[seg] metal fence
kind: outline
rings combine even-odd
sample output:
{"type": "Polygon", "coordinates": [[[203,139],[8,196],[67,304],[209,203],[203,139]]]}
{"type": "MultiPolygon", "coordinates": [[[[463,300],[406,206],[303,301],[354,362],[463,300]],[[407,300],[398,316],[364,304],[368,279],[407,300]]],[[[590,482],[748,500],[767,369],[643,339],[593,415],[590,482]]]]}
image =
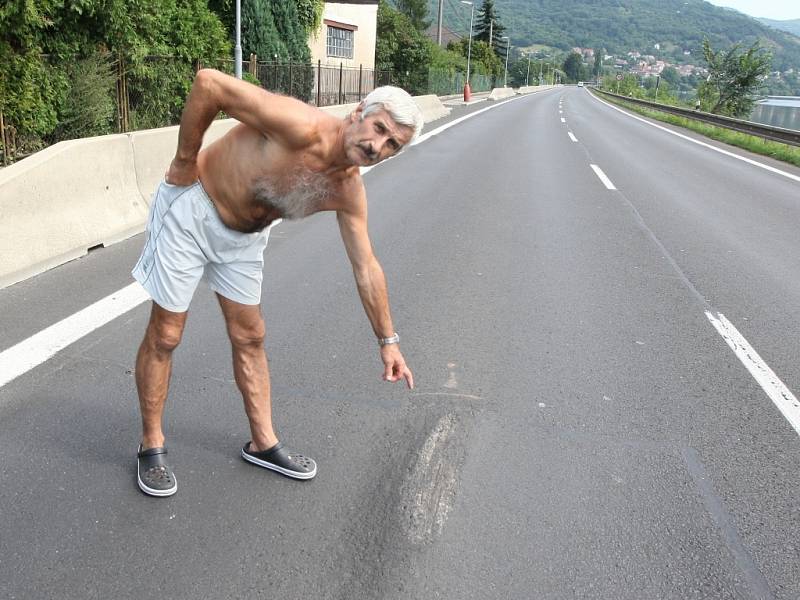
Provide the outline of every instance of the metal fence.
{"type": "MultiPolygon", "coordinates": [[[[446,70],[430,69],[428,76],[428,93],[443,96],[448,95],[459,94],[463,92],[466,77],[465,73],[446,70]]],[[[472,92],[480,92],[489,91],[497,85],[496,76],[470,73],[470,85],[472,92]]]]}
{"type": "Polygon", "coordinates": [[[768,126],[753,122],[674,106],[666,105],[611,93],[596,88],[594,91],[622,101],[683,117],[703,122],[723,128],[794,146],[800,146],[800,131],[768,126]]]}
{"type": "MultiPolygon", "coordinates": [[[[0,161],[5,165],[54,143],[75,138],[155,128],[178,124],[195,72],[202,67],[211,67],[229,74],[234,73],[234,60],[224,59],[200,62],[169,56],[148,56],[133,63],[107,54],[84,58],[42,58],[50,79],[60,82],[62,97],[51,105],[61,111],[58,124],[48,133],[36,135],[23,131],[0,112],[0,161]],[[76,65],[91,63],[88,68],[76,69],[76,65]],[[64,106],[71,107],[68,117],[64,112],[64,106]]],[[[254,54],[243,63],[244,78],[268,90],[292,96],[319,107],[358,102],[377,86],[392,84],[392,73],[386,70],[338,65],[311,64],[288,61],[260,61],[254,54]]],[[[427,81],[427,89],[416,92],[440,95],[461,94],[464,86],[464,72],[430,69],[427,81]]],[[[470,76],[472,91],[477,92],[490,90],[498,84],[493,77],[474,73],[470,76]]]]}
{"type": "MultiPolygon", "coordinates": [[[[99,113],[83,99],[82,94],[106,108],[104,119],[94,119],[89,129],[67,119],[62,119],[51,132],[38,135],[26,134],[0,112],[0,161],[3,166],[56,142],[88,136],[134,131],[178,124],[194,75],[199,68],[210,67],[230,74],[234,73],[234,60],[224,59],[202,62],[167,56],[148,56],[133,64],[121,58],[105,55],[94,58],[94,72],[82,82],[76,80],[70,70],[75,63],[87,59],[53,59],[41,57],[52,80],[69,81],[70,88],[56,105],[74,104],[76,114],[99,113]]],[[[322,65],[320,60],[315,65],[286,61],[260,61],[252,54],[249,60],[242,63],[245,78],[271,91],[292,96],[316,106],[325,106],[359,101],[377,86],[391,84],[391,72],[369,68],[322,65]]]]}

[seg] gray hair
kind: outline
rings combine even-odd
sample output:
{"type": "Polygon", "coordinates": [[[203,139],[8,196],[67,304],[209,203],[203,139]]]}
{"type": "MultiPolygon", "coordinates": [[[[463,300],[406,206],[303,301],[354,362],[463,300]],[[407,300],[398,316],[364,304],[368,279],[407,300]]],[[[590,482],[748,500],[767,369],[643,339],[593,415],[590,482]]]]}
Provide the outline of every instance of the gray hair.
{"type": "Polygon", "coordinates": [[[375,89],[364,98],[363,105],[362,118],[380,109],[384,109],[397,124],[413,128],[414,132],[410,141],[416,139],[422,129],[424,122],[422,113],[413,98],[403,89],[393,86],[383,86],[375,89]]]}

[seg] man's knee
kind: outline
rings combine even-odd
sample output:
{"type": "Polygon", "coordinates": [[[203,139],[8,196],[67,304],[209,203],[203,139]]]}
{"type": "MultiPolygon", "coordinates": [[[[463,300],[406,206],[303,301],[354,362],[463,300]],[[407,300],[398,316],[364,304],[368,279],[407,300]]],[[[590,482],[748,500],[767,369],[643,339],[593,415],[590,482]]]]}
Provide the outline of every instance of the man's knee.
{"type": "Polygon", "coordinates": [[[181,340],[185,322],[185,315],[172,313],[168,314],[162,309],[156,307],[151,315],[146,334],[146,341],[150,347],[159,352],[163,352],[170,353],[176,349],[181,340]]]}
{"type": "Polygon", "coordinates": [[[237,321],[228,324],[228,332],[230,340],[233,346],[239,348],[263,347],[265,336],[265,327],[263,319],[258,318],[256,319],[249,319],[243,322],[237,321]]]}

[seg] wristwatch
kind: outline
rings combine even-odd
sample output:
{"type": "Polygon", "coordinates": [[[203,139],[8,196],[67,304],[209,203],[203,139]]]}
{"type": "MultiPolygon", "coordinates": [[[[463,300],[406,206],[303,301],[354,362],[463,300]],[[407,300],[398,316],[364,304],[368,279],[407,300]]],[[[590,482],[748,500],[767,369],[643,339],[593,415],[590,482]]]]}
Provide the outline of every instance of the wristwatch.
{"type": "Polygon", "coordinates": [[[391,344],[395,344],[399,343],[400,339],[399,335],[395,332],[392,336],[385,338],[379,338],[378,341],[379,346],[383,346],[391,344]]]}

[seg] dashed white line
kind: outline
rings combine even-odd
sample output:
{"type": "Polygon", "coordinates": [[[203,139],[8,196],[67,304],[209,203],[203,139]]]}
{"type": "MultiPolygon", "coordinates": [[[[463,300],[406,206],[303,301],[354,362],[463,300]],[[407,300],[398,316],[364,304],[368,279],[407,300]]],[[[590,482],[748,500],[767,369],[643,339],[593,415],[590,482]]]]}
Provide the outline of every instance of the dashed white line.
{"type": "Polygon", "coordinates": [[[714,314],[706,310],[707,318],[779,410],[788,421],[798,434],[800,434],[800,402],[764,361],[756,351],[729,320],[721,313],[714,314]]]}
{"type": "Polygon", "coordinates": [[[609,178],[605,174],[600,167],[594,164],[590,164],[590,166],[601,181],[605,186],[608,190],[616,190],[616,188],[609,178]]]}
{"type": "Polygon", "coordinates": [[[560,119],[562,123],[565,123],[566,121],[564,117],[560,117],[562,118],[560,119]]]}
{"type": "Polygon", "coordinates": [[[577,138],[574,135],[571,131],[567,131],[568,135],[572,141],[573,142],[578,142],[577,138]]]}

